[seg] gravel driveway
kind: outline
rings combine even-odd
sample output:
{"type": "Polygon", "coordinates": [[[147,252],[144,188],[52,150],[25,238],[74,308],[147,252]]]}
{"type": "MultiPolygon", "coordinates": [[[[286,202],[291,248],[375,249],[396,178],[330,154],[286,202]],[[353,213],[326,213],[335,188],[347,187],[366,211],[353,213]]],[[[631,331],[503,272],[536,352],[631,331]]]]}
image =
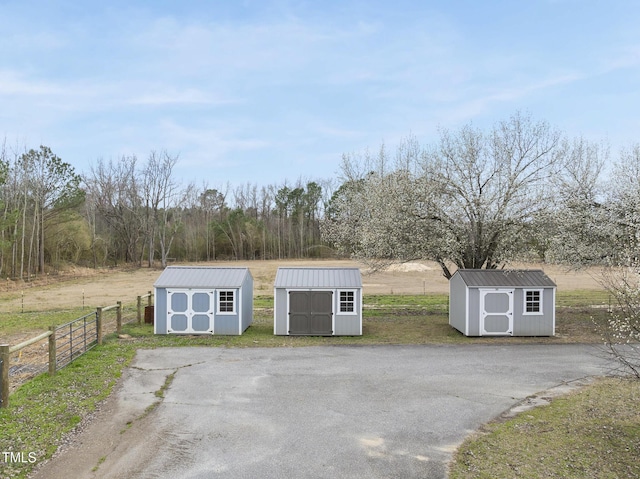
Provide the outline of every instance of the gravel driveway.
{"type": "Polygon", "coordinates": [[[128,369],[117,392],[92,423],[65,451],[39,469],[33,478],[165,478],[169,479],[224,478],[444,478],[451,453],[469,433],[539,391],[607,372],[596,347],[579,345],[504,345],[322,347],[258,349],[180,348],[139,351],[132,367],[128,369]],[[145,407],[160,400],[155,394],[173,372],[173,380],[155,409],[145,414],[145,407]]]}

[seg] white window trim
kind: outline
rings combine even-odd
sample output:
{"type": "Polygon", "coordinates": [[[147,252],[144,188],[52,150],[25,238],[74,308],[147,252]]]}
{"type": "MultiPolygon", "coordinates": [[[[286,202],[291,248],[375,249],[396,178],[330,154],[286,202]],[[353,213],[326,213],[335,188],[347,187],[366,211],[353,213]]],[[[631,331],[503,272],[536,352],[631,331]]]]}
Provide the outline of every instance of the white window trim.
{"type": "Polygon", "coordinates": [[[336,314],[341,315],[358,315],[357,306],[357,290],[347,289],[342,289],[337,291],[337,303],[336,314]],[[353,303],[353,311],[341,311],[340,307],[342,302],[340,298],[340,294],[344,292],[345,293],[353,293],[353,301],[347,301],[353,303]]]}
{"type": "Polygon", "coordinates": [[[523,315],[528,316],[540,316],[544,314],[543,302],[544,294],[544,289],[536,288],[523,289],[523,315]],[[527,312],[527,292],[539,292],[540,299],[539,300],[539,311],[535,312],[527,312]]]}
{"type": "Polygon", "coordinates": [[[216,315],[237,315],[238,290],[232,289],[225,289],[221,290],[216,290],[216,315]],[[233,293],[233,305],[232,303],[233,311],[220,311],[220,303],[221,305],[220,297],[220,293],[227,293],[229,292],[233,293]]]}

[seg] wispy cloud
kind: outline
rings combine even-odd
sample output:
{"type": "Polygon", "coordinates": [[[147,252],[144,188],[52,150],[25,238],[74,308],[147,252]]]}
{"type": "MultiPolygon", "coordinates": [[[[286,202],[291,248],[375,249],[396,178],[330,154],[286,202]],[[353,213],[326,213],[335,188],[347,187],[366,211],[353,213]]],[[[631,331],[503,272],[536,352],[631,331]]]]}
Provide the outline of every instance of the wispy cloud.
{"type": "Polygon", "coordinates": [[[18,72],[4,70],[0,72],[0,95],[6,95],[10,96],[14,95],[23,96],[57,96],[65,94],[65,89],[54,82],[28,79],[25,76],[18,72]]]}
{"type": "Polygon", "coordinates": [[[0,43],[0,103],[0,135],[27,136],[63,149],[57,153],[80,166],[89,158],[132,151],[142,156],[151,149],[168,148],[181,155],[181,161],[202,173],[211,160],[226,178],[261,179],[295,168],[293,177],[315,168],[333,173],[342,153],[399,141],[410,132],[423,139],[435,133],[435,125],[453,126],[470,120],[491,122],[517,109],[532,108],[551,123],[592,131],[616,129],[620,136],[636,135],[638,102],[634,79],[640,78],[640,33],[634,20],[640,13],[640,4],[625,0],[610,5],[572,0],[538,2],[443,4],[402,0],[395,2],[347,0],[319,4],[294,0],[251,0],[236,2],[130,2],[117,0],[100,4],[64,2],[34,6],[31,2],[0,3],[0,27],[6,41],[0,43]],[[597,114],[578,112],[591,102],[597,114]]]}
{"type": "Polygon", "coordinates": [[[142,92],[138,95],[132,95],[129,101],[131,105],[153,106],[157,107],[175,105],[198,105],[202,106],[225,105],[243,103],[240,99],[217,97],[207,92],[191,88],[183,90],[178,90],[170,87],[164,88],[160,87],[154,88],[154,92],[142,92]]]}
{"type": "Polygon", "coordinates": [[[616,71],[622,69],[640,68],[640,43],[636,44],[628,45],[624,46],[612,54],[610,53],[604,58],[602,70],[605,73],[616,71]]]}

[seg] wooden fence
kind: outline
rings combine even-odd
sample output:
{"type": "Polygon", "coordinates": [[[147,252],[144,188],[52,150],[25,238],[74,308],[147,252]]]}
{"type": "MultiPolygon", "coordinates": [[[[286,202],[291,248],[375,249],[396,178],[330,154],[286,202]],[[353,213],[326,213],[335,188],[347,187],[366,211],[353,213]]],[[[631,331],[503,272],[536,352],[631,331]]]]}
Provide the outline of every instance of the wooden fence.
{"type": "MultiPolygon", "coordinates": [[[[97,345],[103,344],[103,334],[113,332],[113,325],[105,324],[105,314],[109,311],[115,311],[115,323],[115,332],[120,333],[123,324],[123,311],[122,302],[118,300],[116,304],[104,307],[98,307],[96,311],[59,326],[51,326],[48,331],[28,340],[16,345],[0,344],[0,407],[5,408],[9,406],[9,400],[11,375],[11,356],[16,353],[20,354],[25,348],[48,339],[48,360],[43,363],[45,367],[41,369],[35,368],[38,374],[47,370],[50,375],[54,375],[57,370],[67,365],[97,345]]],[[[152,306],[153,295],[150,290],[148,294],[137,297],[137,317],[124,322],[135,322],[142,324],[143,314],[143,300],[147,298],[147,306],[152,306]]]]}

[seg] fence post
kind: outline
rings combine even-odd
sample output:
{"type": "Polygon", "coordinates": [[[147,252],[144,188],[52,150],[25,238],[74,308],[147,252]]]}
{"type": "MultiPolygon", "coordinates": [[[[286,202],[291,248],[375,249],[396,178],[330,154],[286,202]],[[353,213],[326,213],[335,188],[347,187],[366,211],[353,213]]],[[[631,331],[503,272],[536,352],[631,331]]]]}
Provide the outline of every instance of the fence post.
{"type": "Polygon", "coordinates": [[[10,346],[6,344],[2,344],[0,347],[0,361],[1,365],[0,386],[0,408],[7,408],[9,404],[9,366],[10,354],[9,350],[10,346]]]}
{"type": "Polygon", "coordinates": [[[100,345],[102,344],[102,307],[97,307],[96,312],[96,324],[97,340],[97,344],[100,345]]]}
{"type": "Polygon", "coordinates": [[[152,306],[152,291],[148,291],[148,306],[152,306]]]}
{"type": "Polygon", "coordinates": [[[121,333],[122,323],[122,303],[121,301],[117,301],[116,321],[116,325],[117,333],[120,334],[121,333]]]}
{"type": "Polygon", "coordinates": [[[142,296],[138,295],[140,296],[137,296],[137,321],[139,325],[142,324],[142,296]]]}
{"type": "Polygon", "coordinates": [[[56,358],[57,354],[56,349],[57,345],[56,344],[56,326],[50,326],[49,329],[52,332],[48,339],[49,355],[49,375],[55,375],[57,367],[56,362],[56,358]]]}

